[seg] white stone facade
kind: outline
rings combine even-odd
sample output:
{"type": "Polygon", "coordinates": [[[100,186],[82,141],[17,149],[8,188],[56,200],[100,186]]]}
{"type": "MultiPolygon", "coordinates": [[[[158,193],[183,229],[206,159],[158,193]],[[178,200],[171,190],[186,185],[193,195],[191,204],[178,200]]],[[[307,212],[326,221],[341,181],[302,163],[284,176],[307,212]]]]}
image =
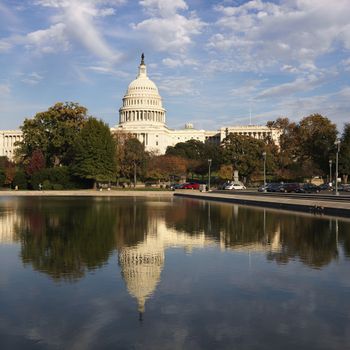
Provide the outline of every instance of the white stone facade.
{"type": "Polygon", "coordinates": [[[0,156],[6,156],[11,160],[15,159],[14,158],[14,152],[16,147],[15,143],[21,141],[22,139],[22,134],[21,130],[2,130],[4,131],[0,131],[0,156]]]}

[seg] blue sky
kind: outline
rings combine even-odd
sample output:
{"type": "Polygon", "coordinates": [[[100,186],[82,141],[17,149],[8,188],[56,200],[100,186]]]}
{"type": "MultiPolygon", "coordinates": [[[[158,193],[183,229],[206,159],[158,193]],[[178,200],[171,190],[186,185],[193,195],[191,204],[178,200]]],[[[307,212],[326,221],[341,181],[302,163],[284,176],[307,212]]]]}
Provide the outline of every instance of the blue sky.
{"type": "Polygon", "coordinates": [[[102,119],[112,126],[118,123],[118,110],[128,85],[136,76],[141,52],[145,53],[149,76],[158,85],[167,113],[167,124],[173,128],[180,128],[187,122],[193,122],[196,128],[213,129],[229,125],[248,124],[251,109],[253,124],[263,124],[282,115],[297,120],[312,113],[321,113],[337,123],[340,131],[344,122],[350,122],[350,0],[307,0],[253,1],[163,0],[0,0],[0,129],[18,128],[26,117],[30,117],[59,101],[74,101],[86,106],[91,114],[102,119]]]}

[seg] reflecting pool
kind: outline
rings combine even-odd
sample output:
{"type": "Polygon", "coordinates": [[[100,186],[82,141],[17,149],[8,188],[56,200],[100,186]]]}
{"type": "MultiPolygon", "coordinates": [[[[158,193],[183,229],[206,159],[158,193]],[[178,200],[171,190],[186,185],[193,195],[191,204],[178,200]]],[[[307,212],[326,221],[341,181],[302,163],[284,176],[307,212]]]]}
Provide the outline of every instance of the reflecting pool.
{"type": "Polygon", "coordinates": [[[104,197],[88,198],[11,198],[1,197],[0,202],[0,349],[249,349],[347,349],[350,345],[350,220],[270,210],[181,198],[104,197]]]}

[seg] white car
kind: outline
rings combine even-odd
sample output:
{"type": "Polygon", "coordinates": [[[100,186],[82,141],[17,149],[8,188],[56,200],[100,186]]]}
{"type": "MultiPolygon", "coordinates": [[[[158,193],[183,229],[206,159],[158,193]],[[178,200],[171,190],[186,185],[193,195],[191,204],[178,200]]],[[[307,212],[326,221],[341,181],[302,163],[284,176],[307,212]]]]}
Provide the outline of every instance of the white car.
{"type": "Polygon", "coordinates": [[[242,184],[238,183],[232,183],[227,185],[226,185],[224,189],[227,190],[243,190],[247,188],[242,184]]]}

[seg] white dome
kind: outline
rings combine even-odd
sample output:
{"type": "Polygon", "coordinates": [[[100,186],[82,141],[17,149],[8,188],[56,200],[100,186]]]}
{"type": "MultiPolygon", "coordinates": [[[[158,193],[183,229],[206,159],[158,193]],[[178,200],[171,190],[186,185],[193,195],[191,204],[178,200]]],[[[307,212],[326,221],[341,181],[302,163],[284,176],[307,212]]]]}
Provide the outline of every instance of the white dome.
{"type": "Polygon", "coordinates": [[[165,110],[162,105],[162,100],[157,87],[153,81],[148,78],[146,66],[144,60],[144,55],[142,54],[137,78],[130,83],[123,99],[123,104],[119,111],[119,123],[121,126],[132,125],[165,125],[165,110]]]}
{"type": "Polygon", "coordinates": [[[160,98],[159,94],[158,89],[154,82],[147,77],[138,77],[129,84],[126,95],[137,94],[143,93],[150,94],[155,94],[159,96],[160,98]]]}

